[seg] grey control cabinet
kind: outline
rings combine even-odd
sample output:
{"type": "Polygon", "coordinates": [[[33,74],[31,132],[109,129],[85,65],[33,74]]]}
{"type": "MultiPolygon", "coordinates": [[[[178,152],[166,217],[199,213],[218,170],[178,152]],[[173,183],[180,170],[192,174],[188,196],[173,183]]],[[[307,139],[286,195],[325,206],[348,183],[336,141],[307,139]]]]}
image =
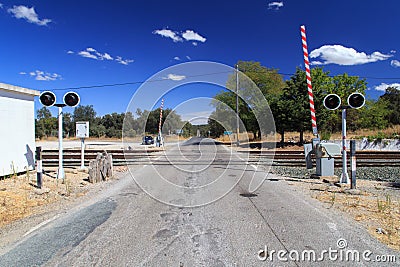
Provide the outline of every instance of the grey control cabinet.
{"type": "Polygon", "coordinates": [[[321,176],[334,176],[334,157],[337,156],[341,155],[341,153],[340,146],[336,144],[330,143],[320,143],[316,145],[315,154],[316,152],[316,175],[321,176]]]}

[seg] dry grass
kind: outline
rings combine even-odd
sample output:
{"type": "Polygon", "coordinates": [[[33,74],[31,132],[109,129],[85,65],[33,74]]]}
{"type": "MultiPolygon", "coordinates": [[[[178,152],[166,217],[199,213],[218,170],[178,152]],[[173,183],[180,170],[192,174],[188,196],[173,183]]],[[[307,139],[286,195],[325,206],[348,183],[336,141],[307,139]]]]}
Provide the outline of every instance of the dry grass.
{"type": "Polygon", "coordinates": [[[393,249],[400,251],[400,190],[389,183],[372,181],[358,180],[358,188],[362,194],[358,195],[353,195],[346,193],[347,186],[341,187],[333,186],[313,180],[296,183],[308,189],[312,197],[326,204],[327,208],[334,208],[339,210],[350,216],[356,221],[362,224],[369,232],[373,236],[393,249]]]}
{"type": "Polygon", "coordinates": [[[65,183],[60,180],[55,179],[56,173],[49,173],[52,177],[45,175],[43,175],[43,186],[41,190],[35,187],[36,183],[36,172],[32,172],[28,175],[24,174],[24,175],[15,176],[6,179],[0,180],[0,227],[14,221],[31,215],[36,213],[40,213],[47,204],[53,203],[64,199],[80,197],[86,193],[90,184],[85,180],[88,174],[79,172],[73,173],[66,173],[65,183]]]}
{"type": "Polygon", "coordinates": [[[372,136],[376,136],[378,133],[379,132],[383,133],[385,136],[389,136],[400,135],[400,125],[396,125],[382,130],[377,130],[361,129],[351,133],[354,137],[354,138],[358,138],[372,136]]]}
{"type": "MultiPolygon", "coordinates": [[[[356,131],[351,131],[347,130],[347,136],[346,134],[347,139],[359,139],[365,137],[372,136],[376,136],[379,134],[377,133],[382,133],[386,136],[389,136],[400,135],[400,125],[396,125],[386,129],[380,130],[360,129],[356,131]]],[[[286,132],[285,135],[285,141],[288,142],[288,141],[299,142],[300,138],[299,137],[299,133],[297,132],[286,132]]],[[[341,132],[337,132],[331,134],[330,140],[339,140],[343,137],[341,132]]],[[[304,133],[304,140],[311,141],[314,137],[312,133],[313,132],[308,131],[304,133]]],[[[279,134],[279,139],[277,140],[280,140],[280,136],[279,134]]]]}

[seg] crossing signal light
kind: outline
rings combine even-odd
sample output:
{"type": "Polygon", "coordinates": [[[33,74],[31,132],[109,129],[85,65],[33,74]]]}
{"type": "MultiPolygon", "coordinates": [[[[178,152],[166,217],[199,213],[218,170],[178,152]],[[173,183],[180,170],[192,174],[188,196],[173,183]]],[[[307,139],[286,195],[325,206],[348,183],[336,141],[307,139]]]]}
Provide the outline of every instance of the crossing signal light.
{"type": "Polygon", "coordinates": [[[329,94],[324,98],[323,103],[326,108],[330,110],[335,110],[339,108],[341,104],[341,100],[339,96],[335,94],[329,94]]]}
{"type": "Polygon", "coordinates": [[[56,97],[54,93],[49,91],[44,91],[46,92],[42,92],[39,97],[39,100],[42,105],[49,107],[54,105],[56,101],[56,97]]]}
{"type": "Polygon", "coordinates": [[[361,108],[365,103],[365,99],[364,95],[361,94],[357,92],[353,93],[348,97],[347,102],[350,107],[356,109],[361,108]]]}
{"type": "Polygon", "coordinates": [[[73,92],[69,92],[64,95],[64,102],[67,106],[74,107],[78,105],[80,101],[79,95],[77,93],[73,92]]]}

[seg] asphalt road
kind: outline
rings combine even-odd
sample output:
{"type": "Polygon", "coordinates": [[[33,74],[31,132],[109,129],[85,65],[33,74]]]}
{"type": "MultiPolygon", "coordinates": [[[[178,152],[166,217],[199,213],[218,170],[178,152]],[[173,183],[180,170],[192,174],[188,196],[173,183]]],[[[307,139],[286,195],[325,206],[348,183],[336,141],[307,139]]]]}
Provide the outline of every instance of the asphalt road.
{"type": "Polygon", "coordinates": [[[0,266],[217,266],[397,266],[400,262],[400,256],[374,239],[359,225],[336,212],[322,207],[320,203],[294,190],[285,182],[255,166],[246,163],[246,157],[240,156],[209,139],[194,138],[178,147],[171,148],[152,163],[132,171],[107,190],[83,205],[79,205],[32,232],[11,246],[2,249],[3,253],[0,257],[0,266]],[[395,255],[397,261],[389,263],[373,262],[380,255],[395,255]],[[358,254],[361,261],[351,261],[358,254]],[[262,180],[261,186],[254,192],[249,192],[258,186],[262,180]]]}

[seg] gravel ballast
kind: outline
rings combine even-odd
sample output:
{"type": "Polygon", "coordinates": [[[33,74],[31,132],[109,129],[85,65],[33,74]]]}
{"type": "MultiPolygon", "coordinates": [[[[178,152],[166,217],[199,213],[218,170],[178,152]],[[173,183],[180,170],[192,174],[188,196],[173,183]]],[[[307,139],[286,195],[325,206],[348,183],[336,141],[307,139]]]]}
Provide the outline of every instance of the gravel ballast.
{"type": "MultiPolygon", "coordinates": [[[[400,182],[400,167],[358,167],[356,171],[356,178],[359,179],[381,181],[392,182],[396,182],[396,183],[400,182]]],[[[309,170],[304,167],[298,167],[278,166],[274,166],[271,168],[271,172],[282,176],[298,178],[305,179],[309,179],[311,174],[315,174],[315,168],[309,170]]],[[[335,175],[340,177],[342,169],[340,168],[335,168],[335,175]]],[[[350,176],[350,169],[349,174],[350,176]]]]}

